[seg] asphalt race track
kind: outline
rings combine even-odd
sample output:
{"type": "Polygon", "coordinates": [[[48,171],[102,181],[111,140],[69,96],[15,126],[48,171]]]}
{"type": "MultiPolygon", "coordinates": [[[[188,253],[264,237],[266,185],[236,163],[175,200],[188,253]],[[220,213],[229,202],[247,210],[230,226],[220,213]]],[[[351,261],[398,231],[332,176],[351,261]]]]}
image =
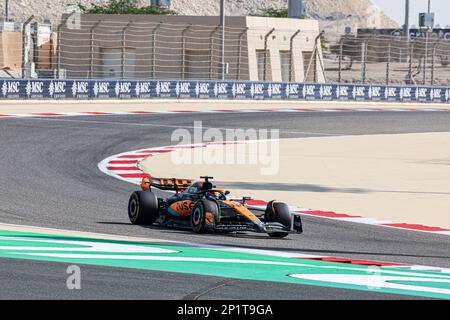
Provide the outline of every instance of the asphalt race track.
{"type": "MultiPolygon", "coordinates": [[[[129,115],[41,118],[20,118],[0,119],[1,174],[0,179],[0,223],[34,226],[200,243],[239,246],[258,249],[285,250],[302,253],[443,267],[450,267],[450,240],[448,236],[436,235],[307,217],[304,218],[304,234],[276,240],[257,234],[233,235],[197,235],[189,232],[131,225],[126,214],[128,197],[136,187],[105,175],[97,169],[98,162],[111,155],[136,149],[169,145],[172,132],[179,127],[191,130],[195,120],[203,120],[203,127],[230,128],[271,128],[280,129],[281,138],[375,134],[438,132],[450,132],[450,112],[404,112],[289,113],[276,113],[129,115]]],[[[175,273],[92,266],[83,266],[83,289],[76,292],[66,289],[66,264],[10,259],[0,259],[0,299],[237,299],[241,297],[252,299],[410,299],[415,297],[320,287],[230,279],[175,273]]]]}

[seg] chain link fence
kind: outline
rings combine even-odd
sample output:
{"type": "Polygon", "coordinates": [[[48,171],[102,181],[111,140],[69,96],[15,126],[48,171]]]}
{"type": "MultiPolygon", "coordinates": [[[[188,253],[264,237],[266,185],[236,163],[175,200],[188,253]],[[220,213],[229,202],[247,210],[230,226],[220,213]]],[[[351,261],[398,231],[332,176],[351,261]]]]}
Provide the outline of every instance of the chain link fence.
{"type": "MultiPolygon", "coordinates": [[[[182,23],[126,21],[119,22],[96,18],[74,29],[62,23],[49,34],[47,43],[34,33],[40,29],[38,25],[30,29],[30,21],[15,35],[11,32],[1,31],[0,46],[1,77],[77,78],[90,79],[98,78],[119,79],[188,79],[213,80],[221,78],[221,31],[219,26],[182,23]]],[[[356,83],[401,85],[406,84],[446,86],[450,85],[450,40],[434,35],[413,37],[409,38],[371,33],[342,35],[301,30],[275,28],[271,31],[236,25],[228,25],[225,31],[225,55],[228,80],[268,80],[290,82],[356,83]],[[270,75],[279,75],[275,79],[270,75]]]]}
{"type": "Polygon", "coordinates": [[[328,82],[343,83],[391,84],[450,85],[450,40],[433,37],[425,37],[409,38],[397,36],[366,34],[357,36],[351,35],[345,35],[332,42],[324,44],[323,58],[326,77],[328,82]]]}

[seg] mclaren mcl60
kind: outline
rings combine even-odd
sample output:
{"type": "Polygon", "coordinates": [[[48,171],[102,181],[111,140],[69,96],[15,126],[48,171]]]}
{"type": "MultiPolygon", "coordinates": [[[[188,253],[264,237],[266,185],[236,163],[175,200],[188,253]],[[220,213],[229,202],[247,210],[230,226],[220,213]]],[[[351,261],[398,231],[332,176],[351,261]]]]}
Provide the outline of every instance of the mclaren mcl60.
{"type": "Polygon", "coordinates": [[[128,210],[128,215],[132,224],[141,225],[147,225],[158,224],[165,227],[173,228],[190,229],[196,233],[251,231],[261,233],[267,233],[270,237],[281,238],[285,237],[290,233],[303,233],[301,215],[291,213],[287,204],[275,200],[268,203],[265,209],[254,209],[246,203],[250,198],[245,197],[241,199],[229,198],[230,191],[218,189],[211,183],[212,177],[201,177],[202,181],[193,182],[192,180],[144,178],[141,183],[141,191],[134,192],[129,199],[128,210]],[[175,192],[173,196],[166,199],[159,198],[152,191],[152,187],[163,190],[175,192]]]}

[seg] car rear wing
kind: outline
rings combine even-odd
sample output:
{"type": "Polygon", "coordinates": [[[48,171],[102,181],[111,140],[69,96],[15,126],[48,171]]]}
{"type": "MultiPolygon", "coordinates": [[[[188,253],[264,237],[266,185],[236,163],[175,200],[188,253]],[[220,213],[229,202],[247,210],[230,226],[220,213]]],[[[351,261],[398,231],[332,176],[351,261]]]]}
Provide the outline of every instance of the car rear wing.
{"type": "Polygon", "coordinates": [[[193,182],[193,180],[186,179],[168,178],[157,178],[151,177],[153,178],[144,178],[142,181],[141,186],[143,190],[151,190],[151,186],[157,188],[161,190],[168,190],[172,191],[181,192],[187,189],[193,182]]]}

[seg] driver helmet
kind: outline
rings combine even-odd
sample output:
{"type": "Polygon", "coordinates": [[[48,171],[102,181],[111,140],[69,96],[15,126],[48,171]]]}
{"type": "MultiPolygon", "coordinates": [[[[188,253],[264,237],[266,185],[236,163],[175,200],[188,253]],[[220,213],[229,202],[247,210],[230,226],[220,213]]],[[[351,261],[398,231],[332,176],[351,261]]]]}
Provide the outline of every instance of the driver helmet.
{"type": "Polygon", "coordinates": [[[220,192],[216,191],[209,191],[207,194],[209,197],[217,200],[220,200],[221,194],[220,192]]]}

